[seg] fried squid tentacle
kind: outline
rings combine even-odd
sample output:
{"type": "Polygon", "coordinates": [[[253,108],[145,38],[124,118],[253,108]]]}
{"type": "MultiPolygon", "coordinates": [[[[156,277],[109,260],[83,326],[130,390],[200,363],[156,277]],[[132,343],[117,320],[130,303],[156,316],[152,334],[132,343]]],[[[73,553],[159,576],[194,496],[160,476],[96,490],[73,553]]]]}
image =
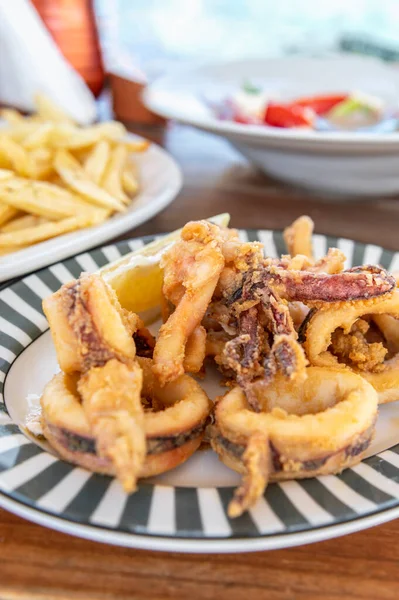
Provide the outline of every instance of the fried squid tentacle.
{"type": "Polygon", "coordinates": [[[146,441],[144,427],[144,411],[141,403],[142,371],[139,365],[133,361],[129,366],[111,358],[103,367],[93,367],[78,380],[78,390],[81,397],[84,411],[91,426],[96,442],[96,448],[99,456],[110,460],[114,466],[115,472],[126,492],[130,493],[136,489],[136,481],[146,457],[146,441]]]}
{"type": "Polygon", "coordinates": [[[274,337],[270,353],[266,358],[265,363],[265,379],[264,384],[269,382],[278,370],[286,377],[290,379],[294,377],[303,376],[306,361],[303,350],[297,341],[297,336],[291,316],[287,304],[282,301],[272,289],[269,289],[268,293],[262,292],[264,305],[270,308],[271,320],[274,337]]]}
{"type": "Polygon", "coordinates": [[[254,294],[257,290],[261,290],[270,287],[281,297],[291,302],[298,301],[308,304],[320,302],[334,302],[358,300],[364,300],[381,296],[393,291],[396,286],[396,281],[385,269],[375,266],[356,267],[336,274],[318,273],[307,271],[297,271],[287,270],[273,265],[258,270],[245,279],[242,287],[237,289],[230,303],[254,294]]]}
{"type": "Polygon", "coordinates": [[[323,273],[333,274],[341,272],[344,268],[346,258],[343,252],[336,248],[329,248],[327,255],[316,261],[313,255],[312,242],[312,237],[314,226],[313,220],[306,216],[301,216],[288,227],[284,231],[284,238],[289,256],[283,256],[279,259],[273,259],[275,265],[291,270],[304,270],[316,273],[323,273]]]}
{"type": "Polygon", "coordinates": [[[256,502],[266,489],[272,468],[272,458],[271,451],[267,434],[260,432],[255,432],[250,437],[243,455],[242,459],[245,470],[240,486],[235,491],[234,496],[228,507],[228,514],[231,519],[241,515],[256,502]]]}
{"type": "Polygon", "coordinates": [[[172,303],[176,308],[161,328],[154,354],[154,371],[162,384],[172,381],[184,372],[184,361],[187,356],[187,345],[190,337],[201,323],[214,296],[220,298],[224,290],[236,288],[242,270],[259,265],[261,258],[261,245],[257,243],[241,243],[236,231],[224,229],[205,221],[186,224],[182,231],[180,241],[175,244],[163,258],[164,278],[163,292],[166,299],[172,303]]]}
{"type": "MultiPolygon", "coordinates": [[[[271,367],[271,371],[274,376],[276,371],[280,371],[287,379],[296,379],[298,383],[306,377],[306,369],[307,361],[304,352],[302,348],[295,338],[291,335],[280,334],[275,337],[271,352],[272,362],[276,364],[276,368],[271,367]]],[[[270,367],[269,356],[265,364],[265,370],[266,376],[263,385],[272,379],[267,376],[270,367]]]]}
{"type": "Polygon", "coordinates": [[[396,283],[394,279],[385,269],[375,266],[366,266],[347,270],[341,273],[329,275],[324,273],[296,272],[272,268],[264,273],[265,280],[282,296],[292,301],[301,301],[305,303],[318,302],[331,302],[359,300],[377,297],[391,292],[395,287],[396,283]]]}
{"type": "MultiPolygon", "coordinates": [[[[259,397],[263,395],[267,386],[279,372],[289,379],[305,376],[306,360],[303,350],[297,340],[297,334],[290,314],[289,301],[316,306],[320,303],[376,298],[390,293],[395,288],[395,281],[384,269],[377,267],[354,268],[344,272],[338,272],[342,265],[342,252],[333,250],[324,260],[306,267],[310,270],[293,270],[289,257],[283,267],[275,261],[265,260],[263,265],[243,273],[238,287],[229,295],[225,289],[224,304],[230,317],[234,315],[238,324],[236,337],[226,344],[224,352],[224,364],[235,372],[238,384],[244,389],[251,407],[256,411],[260,410],[259,397]],[[333,273],[324,272],[328,267],[333,273]]],[[[300,256],[303,265],[311,260],[300,256]]]]}
{"type": "Polygon", "coordinates": [[[304,353],[297,341],[297,336],[287,303],[281,300],[272,288],[250,288],[247,284],[241,299],[243,307],[255,302],[257,303],[241,313],[241,302],[237,302],[234,309],[238,312],[239,332],[237,338],[227,343],[224,351],[225,365],[236,373],[238,384],[245,390],[248,401],[254,410],[259,411],[260,406],[259,396],[263,394],[266,386],[270,383],[277,372],[281,372],[284,376],[290,379],[294,377],[303,376],[305,372],[306,361],[304,353]],[[259,320],[263,315],[264,326],[259,320]]]}
{"type": "Polygon", "coordinates": [[[236,376],[237,382],[246,392],[247,397],[251,405],[257,410],[258,402],[255,390],[253,384],[257,379],[264,376],[264,370],[261,363],[262,355],[262,349],[265,343],[262,337],[262,329],[258,320],[258,311],[256,305],[248,310],[240,314],[239,319],[239,328],[240,334],[232,340],[226,343],[223,352],[223,365],[234,372],[236,376]]]}
{"type": "MultiPolygon", "coordinates": [[[[223,255],[217,245],[207,244],[205,230],[204,239],[185,237],[171,249],[163,261],[164,273],[164,295],[175,304],[176,308],[161,328],[154,352],[154,371],[162,385],[174,380],[184,372],[184,359],[188,340],[195,330],[201,323],[212,297],[224,264],[223,255]]],[[[183,230],[182,235],[188,235],[187,226],[183,230]]]]}
{"type": "Polygon", "coordinates": [[[304,375],[307,362],[302,349],[297,340],[297,336],[287,302],[299,302],[316,305],[320,303],[376,298],[387,294],[395,288],[395,281],[384,269],[377,267],[354,268],[341,273],[329,274],[323,272],[293,271],[268,262],[263,267],[246,272],[241,279],[240,286],[224,301],[231,312],[236,315],[238,323],[237,337],[226,344],[224,352],[225,364],[236,373],[238,383],[245,390],[251,407],[255,410],[259,410],[259,395],[265,394],[265,388],[279,372],[289,379],[304,375]],[[270,345],[266,344],[262,347],[262,339],[267,339],[267,332],[271,336],[270,345]],[[259,363],[263,364],[263,373],[259,373],[259,363]],[[262,327],[259,322],[263,314],[262,327]],[[263,360],[259,359],[263,350],[263,360]]]}
{"type": "MultiPolygon", "coordinates": [[[[265,261],[265,264],[274,265],[289,270],[303,270],[312,273],[317,273],[336,274],[343,271],[346,258],[343,252],[336,248],[330,248],[325,256],[315,262],[311,261],[304,256],[298,255],[292,258],[283,256],[280,260],[274,260],[274,262],[269,260],[265,261]]],[[[309,308],[303,302],[295,301],[289,303],[289,311],[294,323],[295,329],[299,330],[309,311],[309,308]]]]}
{"type": "Polygon", "coordinates": [[[340,250],[336,248],[330,248],[327,254],[317,261],[314,261],[303,255],[298,254],[292,257],[289,255],[283,255],[279,258],[266,258],[263,262],[263,267],[275,267],[290,271],[305,271],[313,273],[318,273],[335,274],[343,271],[346,259],[345,254],[340,250]]]}
{"type": "Polygon", "coordinates": [[[342,272],[344,269],[346,258],[345,254],[340,250],[336,248],[329,248],[327,255],[321,258],[308,268],[309,271],[315,273],[319,273],[336,274],[342,272]]]}
{"type": "Polygon", "coordinates": [[[258,320],[258,314],[257,307],[253,307],[241,314],[239,320],[239,328],[241,335],[247,337],[248,341],[243,348],[243,352],[242,365],[243,369],[253,369],[255,365],[259,364],[260,355],[262,347],[262,339],[261,337],[262,333],[260,324],[258,320]]]}

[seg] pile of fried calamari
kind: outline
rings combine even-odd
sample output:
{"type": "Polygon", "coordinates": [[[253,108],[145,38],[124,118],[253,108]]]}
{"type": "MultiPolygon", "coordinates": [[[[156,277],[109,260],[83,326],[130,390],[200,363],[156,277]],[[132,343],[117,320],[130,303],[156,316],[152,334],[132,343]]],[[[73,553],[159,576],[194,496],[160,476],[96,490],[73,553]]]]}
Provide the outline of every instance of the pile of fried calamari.
{"type": "Polygon", "coordinates": [[[399,397],[399,298],[395,278],[379,267],[369,265],[345,269],[346,256],[338,249],[330,248],[326,255],[316,261],[312,249],[313,222],[302,216],[283,232],[288,254],[278,258],[264,257],[261,243],[242,241],[236,230],[223,228],[206,221],[190,222],[183,229],[179,240],[164,253],[161,264],[163,274],[162,325],[155,341],[137,316],[122,309],[112,289],[98,276],[88,274],[69,284],[45,301],[44,308],[48,317],[62,371],[48,385],[42,397],[43,427],[47,439],[64,458],[93,470],[118,476],[127,491],[133,491],[138,477],[145,477],[171,469],[193,454],[205,437],[224,463],[242,474],[242,482],[229,505],[229,515],[234,518],[252,506],[264,491],[269,481],[306,477],[337,472],[360,461],[373,436],[379,402],[393,401],[399,397]],[[229,391],[212,406],[199,382],[212,362],[217,366],[229,391]]]}
{"type": "Polygon", "coordinates": [[[61,371],[46,385],[41,400],[43,433],[52,446],[65,459],[93,471],[116,476],[128,493],[135,491],[138,478],[156,475],[175,467],[188,458],[201,445],[211,407],[208,397],[196,381],[185,374],[162,387],[154,375],[152,357],[155,340],[137,315],[122,309],[112,288],[98,275],[85,275],[67,284],[43,302],[43,307],[49,322],[61,371]]]}

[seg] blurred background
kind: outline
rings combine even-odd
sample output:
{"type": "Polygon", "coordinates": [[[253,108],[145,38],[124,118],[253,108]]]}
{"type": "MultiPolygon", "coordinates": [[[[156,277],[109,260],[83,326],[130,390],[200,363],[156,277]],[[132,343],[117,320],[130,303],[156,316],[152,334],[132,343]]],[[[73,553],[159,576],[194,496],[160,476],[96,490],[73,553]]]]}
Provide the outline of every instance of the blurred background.
{"type": "MultiPolygon", "coordinates": [[[[35,14],[28,25],[28,9],[33,5],[65,58],[83,78],[97,98],[109,82],[113,93],[116,116],[123,120],[152,123],[152,119],[141,106],[139,95],[143,84],[150,82],[176,65],[255,57],[265,58],[297,54],[318,56],[343,50],[356,53],[373,55],[392,62],[399,62],[398,0],[325,0],[190,0],[24,0],[0,0],[0,81],[17,86],[14,95],[8,94],[4,85],[0,86],[0,103],[13,105],[19,100],[21,110],[30,110],[29,102],[24,100],[22,81],[14,81],[16,72],[25,60],[22,53],[24,40],[21,30],[32,30],[35,14]],[[14,36],[20,36],[20,42],[12,52],[11,31],[14,27],[14,36]],[[126,80],[138,84],[126,88],[126,80]]],[[[36,51],[39,63],[43,62],[39,54],[37,37],[33,36],[26,58],[36,51]]],[[[32,63],[30,70],[41,71],[32,63]]]]}
{"type": "Polygon", "coordinates": [[[106,66],[110,68],[127,68],[131,59],[151,79],[161,73],[172,64],[180,62],[194,62],[257,56],[266,57],[298,52],[303,53],[317,54],[344,49],[379,55],[389,60],[399,60],[398,0],[337,0],[331,1],[311,0],[191,0],[147,0],[143,2],[128,0],[96,0],[95,7],[106,66]]]}
{"type": "MultiPolygon", "coordinates": [[[[96,119],[105,120],[113,116],[124,123],[130,131],[137,131],[164,145],[182,162],[180,155],[166,139],[173,127],[148,130],[147,126],[164,125],[167,120],[193,124],[192,115],[208,113],[221,131],[226,120],[249,124],[236,107],[253,118],[248,107],[254,99],[244,85],[249,82],[257,95],[256,74],[240,73],[236,64],[231,71],[237,81],[223,88],[215,100],[212,81],[190,97],[181,92],[189,76],[185,74],[180,83],[167,95],[160,93],[157,101],[148,99],[153,85],[146,92],[146,107],[141,96],[147,84],[181,66],[194,68],[197,64],[257,58],[268,60],[283,56],[323,57],[342,52],[379,58],[390,65],[374,61],[351,61],[357,64],[346,78],[343,66],[321,68],[317,74],[308,68],[310,80],[306,80],[305,71],[295,71],[282,83],[275,83],[273,67],[267,77],[273,88],[268,99],[260,100],[261,123],[275,127],[303,127],[316,131],[356,129],[356,117],[352,123],[322,123],[316,117],[289,125],[266,120],[266,106],[280,96],[295,100],[305,95],[344,93],[345,111],[366,114],[367,118],[357,127],[376,134],[397,133],[399,129],[399,113],[396,77],[399,54],[398,0],[196,0],[0,0],[0,104],[29,114],[35,109],[33,97],[38,90],[48,96],[78,123],[87,125],[96,119]],[[355,96],[358,91],[371,97],[365,99],[355,96]],[[171,98],[169,106],[164,97],[171,98]]],[[[381,148],[373,145],[374,139],[361,147],[366,137],[358,138],[338,150],[344,158],[339,165],[340,181],[343,167],[348,168],[349,185],[342,191],[360,194],[395,193],[399,192],[399,141],[394,156],[390,149],[396,141],[396,136],[381,148]],[[355,145],[358,150],[357,160],[363,169],[363,153],[373,158],[373,185],[360,186],[355,175],[361,172],[354,161],[350,169],[344,155],[352,156],[355,145]]],[[[310,153],[309,147],[282,145],[285,161],[267,151],[273,146],[265,142],[262,156],[254,154],[251,144],[249,149],[243,147],[245,133],[242,127],[235,137],[221,134],[257,168],[272,176],[293,182],[293,172],[297,171],[296,184],[304,184],[302,160],[310,153]],[[271,160],[291,174],[277,172],[271,160]]],[[[336,146],[323,147],[323,156],[332,156],[326,165],[335,182],[336,146]]],[[[321,154],[312,146],[312,160],[317,161],[321,154]]],[[[219,75],[214,80],[222,88],[223,76],[219,75]]],[[[313,174],[318,170],[315,162],[309,166],[313,174]]],[[[225,147],[220,147],[220,155],[227,156],[225,147]]],[[[214,131],[214,123],[208,124],[208,131],[214,131]]],[[[287,111],[286,105],[275,110],[287,111]]]]}

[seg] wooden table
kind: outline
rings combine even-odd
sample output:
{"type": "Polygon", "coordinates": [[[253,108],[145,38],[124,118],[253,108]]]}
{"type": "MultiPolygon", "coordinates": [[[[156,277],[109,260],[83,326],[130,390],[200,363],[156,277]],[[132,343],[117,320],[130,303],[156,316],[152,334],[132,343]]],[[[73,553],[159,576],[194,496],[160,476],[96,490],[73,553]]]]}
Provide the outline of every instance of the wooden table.
{"type": "MultiPolygon", "coordinates": [[[[346,537],[303,547],[251,554],[223,555],[191,555],[148,552],[101,545],[47,530],[0,510],[0,600],[17,599],[33,600],[118,599],[136,598],[150,600],[188,597],[193,600],[264,598],[268,600],[348,600],[397,600],[399,596],[399,521],[346,537]]],[[[299,215],[305,213],[313,217],[319,232],[380,244],[399,251],[398,221],[399,199],[385,198],[359,203],[312,195],[268,179],[253,169],[222,140],[175,125],[166,131],[147,136],[162,142],[182,165],[185,183],[182,191],[176,201],[162,213],[127,236],[164,232],[179,227],[187,220],[201,218],[227,211],[231,213],[233,226],[253,228],[281,228],[299,215]]]]}

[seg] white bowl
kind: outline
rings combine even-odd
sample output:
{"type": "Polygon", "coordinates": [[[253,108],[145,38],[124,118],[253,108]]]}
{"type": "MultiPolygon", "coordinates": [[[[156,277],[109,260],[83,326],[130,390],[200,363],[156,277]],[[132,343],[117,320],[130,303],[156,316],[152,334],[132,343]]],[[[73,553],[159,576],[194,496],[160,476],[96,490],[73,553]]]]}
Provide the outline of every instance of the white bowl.
{"type": "Polygon", "coordinates": [[[327,132],[299,129],[283,129],[257,125],[247,125],[218,119],[210,106],[211,102],[218,102],[229,95],[246,80],[255,81],[275,96],[284,99],[321,93],[359,91],[378,96],[389,106],[397,106],[399,97],[399,70],[374,58],[340,55],[320,59],[299,57],[264,60],[243,60],[176,71],[154,82],[144,92],[144,101],[151,110],[165,117],[177,120],[225,137],[246,157],[265,172],[283,180],[312,189],[357,196],[362,195],[395,194],[399,192],[399,132],[385,133],[327,132]]]}

